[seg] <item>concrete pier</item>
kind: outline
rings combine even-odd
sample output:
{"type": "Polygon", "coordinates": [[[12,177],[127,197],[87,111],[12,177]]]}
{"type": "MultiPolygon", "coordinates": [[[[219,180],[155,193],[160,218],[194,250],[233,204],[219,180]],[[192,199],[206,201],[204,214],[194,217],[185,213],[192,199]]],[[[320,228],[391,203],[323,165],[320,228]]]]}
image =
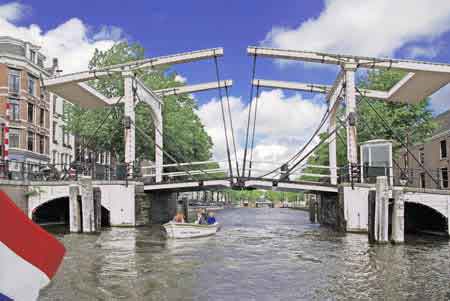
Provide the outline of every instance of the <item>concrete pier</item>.
{"type": "Polygon", "coordinates": [[[391,238],[392,242],[397,243],[404,243],[404,197],[403,190],[395,189],[393,192],[394,202],[393,206],[392,219],[392,233],[391,238]]]}
{"type": "Polygon", "coordinates": [[[96,231],[96,224],[94,210],[94,196],[92,183],[92,179],[89,177],[82,177],[80,181],[81,190],[82,204],[82,228],[83,232],[88,233],[96,231]]]}
{"type": "Polygon", "coordinates": [[[70,232],[76,232],[74,233],[82,232],[81,217],[81,200],[79,197],[79,189],[78,185],[70,185],[69,190],[69,226],[70,232]]]}
{"type": "Polygon", "coordinates": [[[376,186],[375,216],[374,233],[374,237],[376,242],[383,243],[387,243],[389,238],[388,237],[389,213],[389,195],[388,178],[384,176],[380,177],[377,177],[376,186]]]}

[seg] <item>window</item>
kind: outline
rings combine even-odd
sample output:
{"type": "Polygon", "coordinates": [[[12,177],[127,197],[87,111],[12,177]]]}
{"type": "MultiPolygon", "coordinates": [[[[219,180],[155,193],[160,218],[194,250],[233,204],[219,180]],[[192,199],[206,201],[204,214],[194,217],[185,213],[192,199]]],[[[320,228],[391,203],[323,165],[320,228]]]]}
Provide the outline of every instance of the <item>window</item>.
{"type": "Polygon", "coordinates": [[[18,121],[20,118],[20,109],[19,104],[17,100],[9,100],[10,108],[10,119],[14,121],[18,121]]]}
{"type": "Polygon", "coordinates": [[[425,162],[425,157],[424,148],[420,148],[419,153],[419,159],[421,164],[424,164],[425,162]]]}
{"type": "Polygon", "coordinates": [[[36,80],[33,76],[29,75],[28,78],[28,93],[31,95],[35,96],[36,89],[35,88],[36,80]]]}
{"type": "Polygon", "coordinates": [[[18,94],[20,89],[20,71],[18,70],[10,69],[9,71],[8,78],[9,92],[18,94]]]}
{"type": "Polygon", "coordinates": [[[36,60],[36,52],[34,50],[30,50],[30,60],[34,63],[36,60]]]}
{"type": "Polygon", "coordinates": [[[49,155],[49,138],[48,136],[44,136],[44,142],[45,154],[49,155]]]}
{"type": "Polygon", "coordinates": [[[63,126],[61,127],[62,131],[62,142],[63,146],[66,146],[66,136],[65,127],[63,126]]]}
{"type": "Polygon", "coordinates": [[[446,140],[442,140],[441,142],[440,140],[440,153],[441,159],[443,159],[447,158],[447,151],[446,140]]]}
{"type": "Polygon", "coordinates": [[[422,172],[421,174],[420,172],[420,187],[422,188],[426,188],[425,175],[426,174],[422,172]]]}
{"type": "Polygon", "coordinates": [[[446,168],[441,168],[441,184],[442,188],[448,188],[448,169],[446,168]]]}
{"type": "Polygon", "coordinates": [[[12,148],[19,148],[20,144],[20,131],[19,129],[15,129],[11,128],[9,132],[9,146],[12,148]]]}
{"type": "Polygon", "coordinates": [[[403,155],[404,168],[406,168],[407,170],[408,166],[408,154],[406,151],[403,155]]]}
{"type": "Polygon", "coordinates": [[[41,108],[40,111],[39,119],[39,123],[41,127],[44,127],[45,119],[45,110],[41,108]]]}
{"type": "Polygon", "coordinates": [[[57,151],[54,150],[52,153],[52,164],[55,165],[57,164],[57,158],[58,154],[57,151]]]}
{"type": "Polygon", "coordinates": [[[57,96],[55,95],[53,95],[53,114],[56,114],[57,112],[57,96]]]}
{"type": "Polygon", "coordinates": [[[27,144],[27,148],[29,151],[33,151],[34,149],[34,133],[32,131],[28,131],[27,144]]]}
{"type": "Polygon", "coordinates": [[[42,135],[37,135],[38,142],[39,144],[39,148],[38,150],[40,154],[44,154],[45,150],[44,145],[45,139],[44,141],[44,136],[42,135]]]}
{"type": "Polygon", "coordinates": [[[52,135],[53,143],[57,144],[58,143],[56,135],[57,125],[57,123],[55,122],[53,122],[52,135]]]}
{"type": "Polygon", "coordinates": [[[44,64],[43,59],[41,56],[38,56],[37,61],[37,65],[41,67],[43,67],[44,64]]]}
{"type": "Polygon", "coordinates": [[[34,105],[30,103],[28,103],[28,122],[33,123],[34,119],[34,105]]]}

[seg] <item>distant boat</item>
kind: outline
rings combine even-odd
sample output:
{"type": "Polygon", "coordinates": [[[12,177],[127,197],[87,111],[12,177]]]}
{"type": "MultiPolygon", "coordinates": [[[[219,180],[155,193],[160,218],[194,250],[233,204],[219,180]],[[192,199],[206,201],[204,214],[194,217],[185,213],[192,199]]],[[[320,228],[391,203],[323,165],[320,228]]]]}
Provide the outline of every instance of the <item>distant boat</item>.
{"type": "Polygon", "coordinates": [[[188,223],[176,223],[172,221],[163,225],[166,233],[167,238],[175,239],[192,238],[210,236],[216,234],[220,228],[220,224],[216,222],[216,223],[211,225],[188,223]]]}

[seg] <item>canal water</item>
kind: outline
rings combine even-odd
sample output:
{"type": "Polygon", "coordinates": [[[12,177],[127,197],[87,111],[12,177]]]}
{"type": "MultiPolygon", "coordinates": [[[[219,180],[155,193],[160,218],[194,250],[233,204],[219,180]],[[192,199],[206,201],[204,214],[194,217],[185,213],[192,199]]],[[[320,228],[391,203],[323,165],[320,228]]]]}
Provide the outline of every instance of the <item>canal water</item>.
{"type": "Polygon", "coordinates": [[[96,236],[79,234],[57,235],[67,248],[67,254],[61,267],[52,283],[41,292],[40,300],[272,300],[337,300],[360,299],[393,300],[450,300],[450,242],[441,239],[408,237],[407,244],[397,246],[389,245],[370,246],[367,242],[367,236],[355,234],[340,235],[327,228],[310,224],[306,212],[287,209],[259,209],[243,208],[239,209],[228,209],[218,212],[217,216],[224,228],[214,237],[177,241],[164,241],[160,227],[134,228],[111,228],[96,236]]]}

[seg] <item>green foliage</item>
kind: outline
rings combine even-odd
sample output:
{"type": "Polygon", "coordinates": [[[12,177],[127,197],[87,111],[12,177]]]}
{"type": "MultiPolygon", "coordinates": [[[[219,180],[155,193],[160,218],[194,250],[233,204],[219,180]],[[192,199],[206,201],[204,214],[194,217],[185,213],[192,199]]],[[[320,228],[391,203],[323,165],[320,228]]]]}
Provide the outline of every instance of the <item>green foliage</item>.
{"type": "Polygon", "coordinates": [[[259,190],[229,190],[230,195],[233,202],[237,202],[246,200],[250,202],[254,202],[263,196],[264,198],[273,202],[274,203],[282,202],[285,200],[292,202],[296,201],[298,197],[301,199],[303,198],[303,193],[285,192],[272,191],[268,190],[267,191],[259,190]]]}
{"type": "MultiPolygon", "coordinates": [[[[197,106],[193,99],[187,96],[170,96],[164,98],[163,117],[163,123],[164,149],[180,162],[209,160],[212,155],[211,151],[213,144],[198,116],[195,113],[197,106]]],[[[122,123],[123,105],[118,104],[110,115],[111,108],[92,110],[83,109],[77,106],[72,106],[66,110],[67,129],[87,141],[89,148],[95,151],[111,151],[118,161],[123,161],[124,155],[124,139],[122,123]],[[96,131],[100,123],[109,114],[109,116],[100,130],[96,131]]],[[[115,45],[107,51],[96,50],[89,64],[89,68],[101,68],[106,66],[144,59],[144,50],[140,45],[123,42],[115,45]]],[[[136,74],[145,85],[152,89],[161,89],[183,85],[175,80],[176,73],[161,69],[155,70],[138,70],[136,74]]],[[[123,81],[120,75],[112,73],[111,75],[88,83],[107,97],[117,97],[123,95],[123,81]]],[[[148,135],[154,138],[154,129],[151,110],[146,104],[140,103],[136,107],[136,125],[148,135]]],[[[143,159],[154,160],[155,144],[136,131],[136,157],[139,161],[143,159]]],[[[170,159],[164,156],[165,163],[173,163],[170,159]]]]}
{"type": "MultiPolygon", "coordinates": [[[[357,130],[359,143],[360,142],[376,139],[384,139],[393,140],[394,144],[394,153],[402,146],[396,138],[398,136],[401,142],[409,145],[422,142],[429,136],[436,127],[429,105],[428,99],[423,100],[419,103],[414,105],[393,103],[372,99],[363,100],[360,96],[361,101],[358,104],[358,121],[357,130]],[[376,109],[391,126],[393,131],[387,130],[383,123],[367,102],[368,100],[375,109],[376,109]]],[[[358,86],[361,88],[386,91],[393,87],[405,74],[404,72],[391,70],[377,70],[368,72],[367,76],[362,78],[358,86]]],[[[346,154],[346,133],[345,129],[338,130],[337,145],[337,161],[339,166],[343,166],[347,163],[346,154]]],[[[329,165],[328,150],[328,144],[323,143],[308,160],[308,164],[315,165],[329,165]]],[[[303,172],[323,174],[325,170],[314,168],[307,168],[303,172]]],[[[338,116],[343,122],[345,119],[343,110],[338,112],[338,116]]],[[[301,180],[319,180],[317,177],[305,177],[301,180]]],[[[326,138],[326,134],[324,133],[320,136],[322,141],[326,138]]]]}

